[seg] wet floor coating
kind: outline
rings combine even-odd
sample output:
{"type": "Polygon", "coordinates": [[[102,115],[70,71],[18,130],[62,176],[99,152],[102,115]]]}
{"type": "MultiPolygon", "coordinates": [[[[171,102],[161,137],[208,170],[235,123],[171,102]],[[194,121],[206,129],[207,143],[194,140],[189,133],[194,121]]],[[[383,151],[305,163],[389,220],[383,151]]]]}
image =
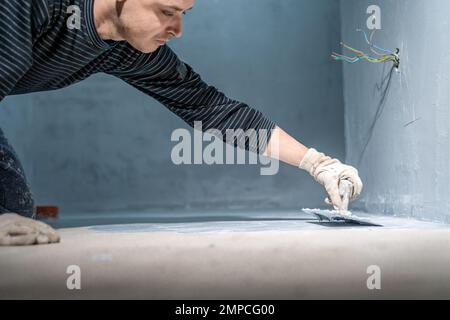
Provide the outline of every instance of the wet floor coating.
{"type": "MultiPolygon", "coordinates": [[[[321,222],[313,216],[299,211],[193,211],[185,212],[181,211],[163,212],[119,212],[90,214],[86,213],[63,215],[60,220],[51,220],[47,222],[58,228],[89,226],[91,230],[102,232],[147,232],[170,231],[185,233],[222,232],[242,232],[275,231],[318,230],[323,230],[335,228],[381,228],[377,226],[363,226],[341,223],[321,222]]],[[[359,217],[366,219],[387,229],[427,229],[446,228],[450,226],[439,222],[422,221],[410,218],[353,212],[359,217]]]]}

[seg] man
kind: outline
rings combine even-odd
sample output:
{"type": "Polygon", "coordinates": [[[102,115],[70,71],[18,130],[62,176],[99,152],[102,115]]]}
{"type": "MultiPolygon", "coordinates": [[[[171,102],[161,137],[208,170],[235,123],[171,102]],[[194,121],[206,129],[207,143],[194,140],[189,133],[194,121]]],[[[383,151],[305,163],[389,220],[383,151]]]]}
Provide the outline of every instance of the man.
{"type": "MultiPolygon", "coordinates": [[[[194,121],[201,121],[203,130],[214,129],[224,132],[228,129],[254,130],[256,137],[263,130],[270,133],[255,144],[246,139],[237,139],[232,142],[235,146],[272,157],[308,171],[327,191],[329,204],[340,210],[347,209],[341,198],[339,186],[344,179],[352,183],[351,201],[356,199],[362,190],[362,183],[355,168],[346,165],[298,142],[258,111],[241,102],[230,99],[213,87],[204,83],[191,67],[180,60],[166,44],[170,39],[182,37],[183,15],[193,7],[196,0],[24,0],[24,1],[0,1],[0,101],[6,96],[61,88],[84,79],[97,72],[104,72],[118,77],[162,103],[189,124],[193,126],[194,121]],[[68,23],[73,8],[78,8],[81,23],[77,29],[68,23]]],[[[33,219],[34,202],[23,169],[15,152],[0,129],[0,215],[0,245],[22,245],[59,242],[59,236],[52,228],[33,219]]]]}

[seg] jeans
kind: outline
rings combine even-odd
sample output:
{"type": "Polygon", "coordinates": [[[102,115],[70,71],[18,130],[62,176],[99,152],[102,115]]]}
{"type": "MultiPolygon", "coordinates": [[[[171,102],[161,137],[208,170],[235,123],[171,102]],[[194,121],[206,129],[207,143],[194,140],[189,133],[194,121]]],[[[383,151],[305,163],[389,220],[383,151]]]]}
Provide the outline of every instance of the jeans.
{"type": "Polygon", "coordinates": [[[0,127],[0,214],[5,213],[16,213],[29,218],[34,218],[34,200],[25,176],[25,173],[16,153],[5,137],[0,127]]]}

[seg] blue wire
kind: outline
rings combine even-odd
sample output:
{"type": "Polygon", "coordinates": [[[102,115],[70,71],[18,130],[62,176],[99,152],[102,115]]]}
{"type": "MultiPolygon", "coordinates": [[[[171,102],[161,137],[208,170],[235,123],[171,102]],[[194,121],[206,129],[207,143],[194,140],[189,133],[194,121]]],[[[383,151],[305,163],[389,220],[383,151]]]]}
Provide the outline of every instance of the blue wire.
{"type": "Polygon", "coordinates": [[[394,55],[394,51],[393,53],[392,51],[381,48],[373,44],[371,44],[369,40],[365,31],[360,29],[356,30],[362,32],[363,32],[365,39],[368,45],[370,45],[375,48],[381,51],[383,51],[390,54],[394,55]]]}

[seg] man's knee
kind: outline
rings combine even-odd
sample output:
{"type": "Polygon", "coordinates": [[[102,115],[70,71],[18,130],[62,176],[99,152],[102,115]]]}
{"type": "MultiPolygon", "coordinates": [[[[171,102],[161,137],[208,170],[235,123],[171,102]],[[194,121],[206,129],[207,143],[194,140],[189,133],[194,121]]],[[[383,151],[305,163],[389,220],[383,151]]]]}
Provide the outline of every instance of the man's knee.
{"type": "Polygon", "coordinates": [[[28,217],[34,217],[34,199],[26,180],[25,173],[16,155],[8,146],[0,145],[0,213],[13,212],[28,217]]]}

